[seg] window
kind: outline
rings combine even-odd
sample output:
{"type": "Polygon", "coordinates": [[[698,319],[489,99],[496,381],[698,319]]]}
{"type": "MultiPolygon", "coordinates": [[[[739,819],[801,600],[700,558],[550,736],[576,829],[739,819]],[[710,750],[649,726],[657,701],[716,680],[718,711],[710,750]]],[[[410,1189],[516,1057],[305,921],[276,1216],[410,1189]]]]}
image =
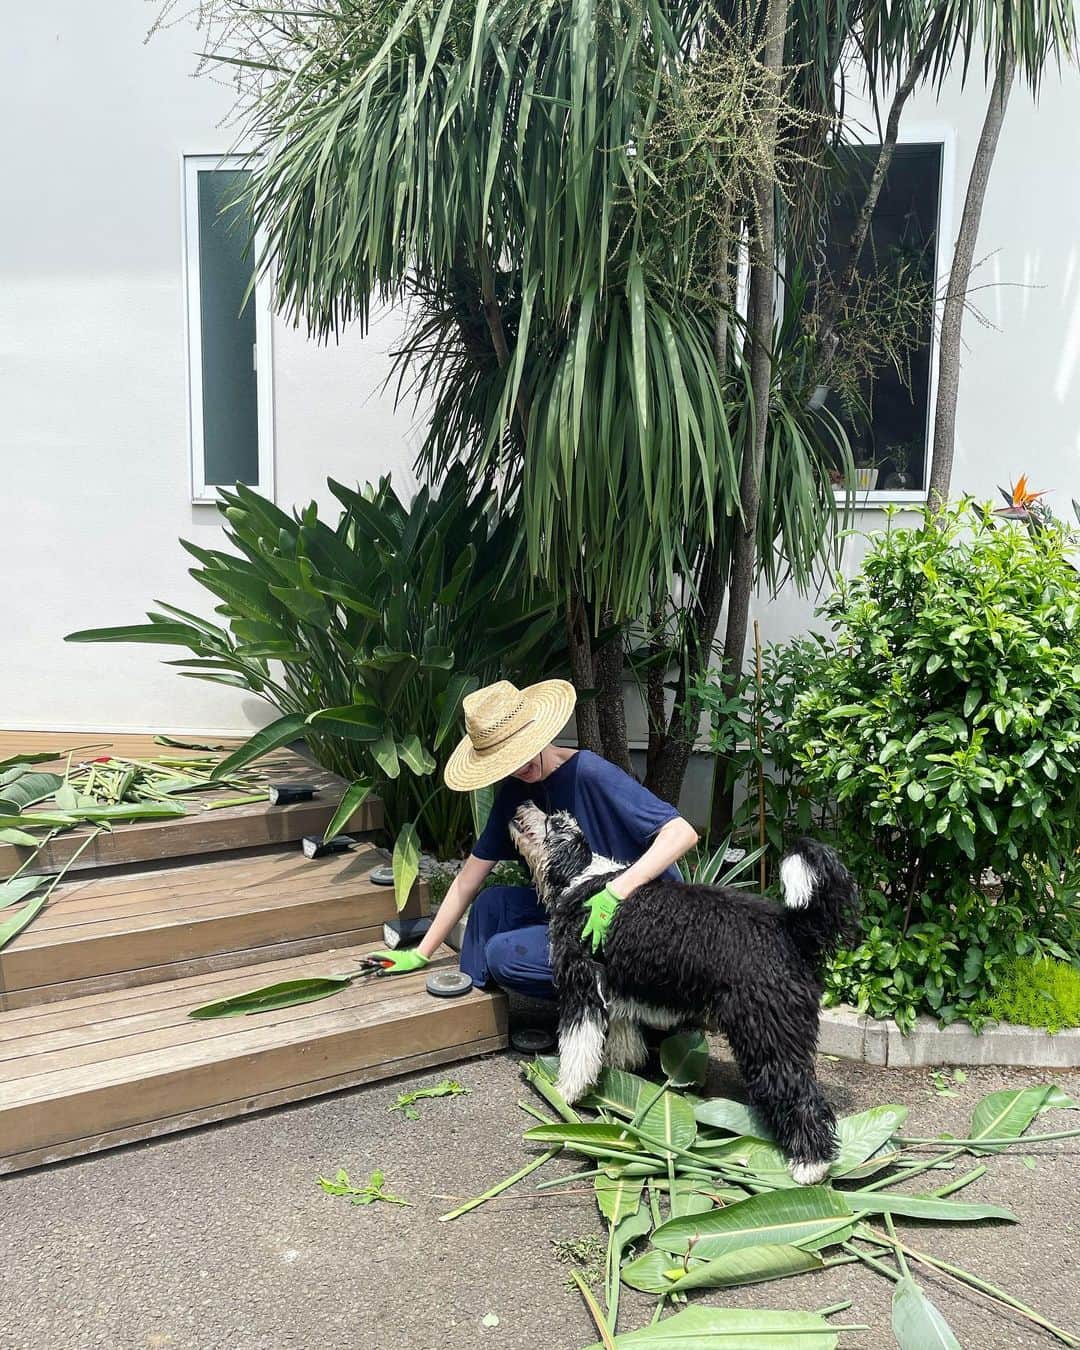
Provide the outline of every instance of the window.
{"type": "MultiPolygon", "coordinates": [[[[856,465],[855,492],[891,500],[921,498],[927,482],[933,403],[936,294],[945,145],[939,140],[898,143],[876,206],[858,268],[866,311],[853,310],[853,326],[868,331],[876,316],[906,336],[897,342],[902,351],[853,377],[845,394],[834,387],[826,402],[847,431],[856,465]],[[899,309],[906,300],[913,304],[910,312],[899,309]]],[[[827,275],[839,279],[847,263],[847,247],[879,152],[878,145],[849,145],[841,151],[840,178],[829,202],[821,258],[827,275]]]]}
{"type": "Polygon", "coordinates": [[[214,502],[217,486],[242,482],[273,495],[273,432],[270,345],[270,308],[266,284],[260,281],[249,295],[255,251],[251,244],[251,214],[239,198],[249,174],[240,158],[228,156],[189,156],[184,158],[184,249],[185,253],[191,488],[193,502],[214,502]]]}

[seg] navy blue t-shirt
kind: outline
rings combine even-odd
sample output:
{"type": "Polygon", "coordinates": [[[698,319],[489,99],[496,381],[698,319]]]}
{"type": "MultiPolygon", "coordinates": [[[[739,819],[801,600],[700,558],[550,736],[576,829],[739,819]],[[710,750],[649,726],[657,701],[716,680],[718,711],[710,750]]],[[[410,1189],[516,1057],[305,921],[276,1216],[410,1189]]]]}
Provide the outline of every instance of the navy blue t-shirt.
{"type": "MultiPolygon", "coordinates": [[[[679,812],[614,765],[589,750],[579,750],[540,782],[524,783],[514,777],[503,780],[497,792],[486,826],[471,852],[479,859],[497,861],[519,858],[509,837],[508,822],[521,803],[531,800],[547,812],[566,809],[578,820],[593,851],[619,862],[633,863],[647,850],[660,828],[671,820],[679,818],[679,812]]],[[[678,880],[678,868],[673,864],[664,874],[678,880]]]]}

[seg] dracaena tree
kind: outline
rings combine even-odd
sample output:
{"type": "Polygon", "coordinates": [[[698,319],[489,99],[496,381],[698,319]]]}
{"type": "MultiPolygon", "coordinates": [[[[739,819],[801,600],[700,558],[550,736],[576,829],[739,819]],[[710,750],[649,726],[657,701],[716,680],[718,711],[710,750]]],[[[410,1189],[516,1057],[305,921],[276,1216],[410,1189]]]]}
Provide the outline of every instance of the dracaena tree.
{"type": "MultiPolygon", "coordinates": [[[[626,652],[643,681],[649,718],[648,783],[675,800],[697,726],[696,677],[720,654],[731,687],[742,669],[750,594],[755,581],[807,583],[835,535],[838,513],[828,470],[849,463],[843,428],[808,392],[835,377],[852,315],[844,280],[808,291],[806,260],[840,132],[845,53],[858,52],[874,91],[899,80],[901,92],[986,44],[1022,46],[1036,65],[1054,45],[1066,0],[1020,5],[997,0],[547,0],[325,0],[310,8],[210,0],[200,8],[213,61],[235,73],[246,140],[254,149],[251,201],[281,311],[322,338],[369,317],[373,303],[407,304],[409,320],[399,356],[398,391],[422,397],[431,414],[419,461],[432,478],[460,460],[520,522],[518,551],[506,560],[560,596],[574,683],[598,695],[579,704],[579,741],[628,765],[622,694],[626,652]]],[[[865,240],[852,240],[853,269],[865,240]]]]}

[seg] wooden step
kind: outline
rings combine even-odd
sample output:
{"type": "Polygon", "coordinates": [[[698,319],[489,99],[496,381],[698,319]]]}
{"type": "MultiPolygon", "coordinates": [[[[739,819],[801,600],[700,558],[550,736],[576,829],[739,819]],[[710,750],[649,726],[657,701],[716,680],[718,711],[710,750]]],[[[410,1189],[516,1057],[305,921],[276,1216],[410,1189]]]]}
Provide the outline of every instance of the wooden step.
{"type": "MultiPolygon", "coordinates": [[[[334,814],[345,787],[344,781],[293,750],[278,750],[249,766],[247,772],[266,784],[303,781],[317,788],[314,800],[279,807],[263,802],[215,808],[211,803],[238,796],[236,788],[217,788],[176,798],[189,808],[187,816],[115,825],[110,832],[100,833],[71,865],[78,870],[266,847],[299,840],[306,835],[322,835],[334,814]]],[[[117,735],[98,737],[69,733],[0,733],[0,756],[75,749],[74,763],[106,754],[141,759],[160,756],[197,757],[197,753],[153,744],[152,738],[117,735]]],[[[83,826],[62,834],[40,849],[27,871],[48,873],[69,861],[85,842],[90,830],[83,826]]],[[[343,829],[362,837],[383,826],[382,803],[373,798],[363,803],[343,829]]],[[[11,845],[0,845],[0,877],[9,875],[25,862],[32,850],[11,845]]],[[[33,766],[40,771],[63,773],[67,755],[33,766]]],[[[45,800],[30,810],[47,811],[55,804],[45,800]]]]}
{"type": "MultiPolygon", "coordinates": [[[[341,993],[318,1002],[242,1018],[199,1021],[187,1017],[191,1007],[285,979],[352,972],[377,943],[262,963],[229,972],[199,975],[0,1013],[0,1174],[41,1165],[496,1050],[506,1045],[506,1013],[504,996],[475,990],[456,1000],[434,998],[425,991],[425,974],[363,978],[341,993]]],[[[445,948],[437,963],[457,961],[445,948]]]]}
{"type": "MultiPolygon", "coordinates": [[[[377,886],[369,880],[372,868],[389,862],[387,855],[369,844],[347,853],[309,861],[297,848],[252,857],[219,859],[146,871],[126,870],[62,883],[47,906],[22,933],[0,951],[0,1009],[12,1009],[88,994],[367,942],[382,942],[382,923],[396,916],[393,887],[377,886]]],[[[403,912],[409,918],[425,912],[426,884],[418,884],[403,912]]]]}

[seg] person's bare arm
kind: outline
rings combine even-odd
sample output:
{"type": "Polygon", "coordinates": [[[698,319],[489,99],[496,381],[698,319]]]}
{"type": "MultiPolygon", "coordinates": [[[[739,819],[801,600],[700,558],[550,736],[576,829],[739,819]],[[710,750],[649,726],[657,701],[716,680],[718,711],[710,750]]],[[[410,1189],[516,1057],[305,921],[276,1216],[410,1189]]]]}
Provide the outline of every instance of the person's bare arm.
{"type": "Polygon", "coordinates": [[[657,833],[651,845],[641,858],[611,882],[606,887],[620,899],[628,898],[638,887],[657,878],[697,843],[699,835],[685,819],[679,817],[667,822],[657,833]]]}
{"type": "Polygon", "coordinates": [[[444,941],[475,897],[488,874],[494,866],[493,862],[470,855],[451,884],[433,919],[431,927],[417,948],[420,954],[429,959],[444,941]]]}

